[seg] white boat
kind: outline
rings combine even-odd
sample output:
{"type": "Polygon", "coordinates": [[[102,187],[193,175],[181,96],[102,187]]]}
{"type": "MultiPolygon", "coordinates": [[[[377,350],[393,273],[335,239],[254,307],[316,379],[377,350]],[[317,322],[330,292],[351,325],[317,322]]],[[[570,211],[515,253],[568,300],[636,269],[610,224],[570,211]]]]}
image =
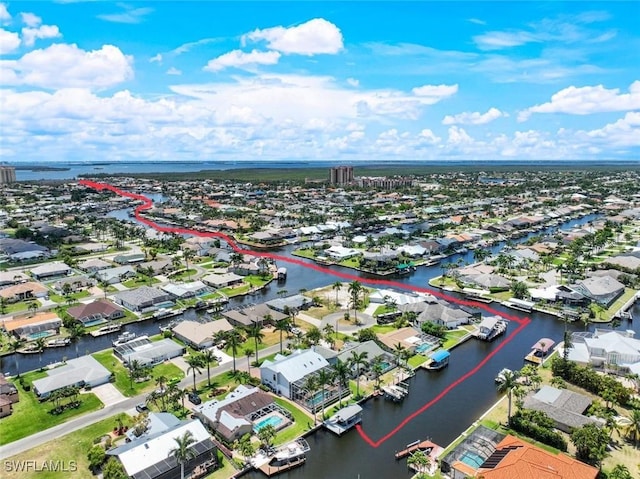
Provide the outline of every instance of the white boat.
{"type": "Polygon", "coordinates": [[[123,325],[119,324],[113,324],[106,326],[102,327],[97,330],[91,332],[90,334],[95,337],[113,333],[119,331],[123,325]]]}
{"type": "Polygon", "coordinates": [[[310,450],[308,443],[302,438],[299,439],[290,443],[284,445],[276,449],[275,453],[269,462],[269,465],[277,467],[299,462],[305,459],[306,452],[310,450]]]}
{"type": "Polygon", "coordinates": [[[503,368],[498,374],[495,378],[495,382],[496,384],[500,384],[504,382],[505,380],[506,375],[509,374],[513,373],[513,371],[507,368],[503,368]]]}
{"type": "Polygon", "coordinates": [[[126,343],[136,338],[136,333],[130,332],[124,332],[123,334],[119,335],[117,339],[111,343],[114,346],[118,346],[126,343]]]}
{"type": "Polygon", "coordinates": [[[58,338],[60,339],[55,339],[47,341],[46,346],[50,348],[55,347],[62,347],[66,346],[71,343],[71,339],[69,338],[58,338]]]}

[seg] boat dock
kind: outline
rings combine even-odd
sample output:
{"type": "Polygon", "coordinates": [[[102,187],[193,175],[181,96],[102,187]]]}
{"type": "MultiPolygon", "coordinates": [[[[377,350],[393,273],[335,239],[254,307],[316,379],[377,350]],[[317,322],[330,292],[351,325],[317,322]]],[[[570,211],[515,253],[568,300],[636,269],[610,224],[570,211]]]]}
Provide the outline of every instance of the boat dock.
{"type": "Polygon", "coordinates": [[[394,385],[383,386],[382,390],[387,398],[397,402],[401,401],[408,395],[409,391],[409,387],[408,383],[402,382],[394,385]]]}
{"type": "Polygon", "coordinates": [[[254,463],[254,467],[264,473],[266,476],[271,477],[299,466],[306,462],[306,453],[311,449],[304,438],[298,438],[297,440],[279,447],[272,453],[257,460],[258,464],[254,463]]]}
{"type": "Polygon", "coordinates": [[[273,466],[268,463],[266,463],[258,467],[259,470],[267,476],[271,477],[299,466],[306,462],[306,457],[302,456],[286,464],[279,466],[273,466]]]}
{"type": "Polygon", "coordinates": [[[326,428],[339,436],[346,432],[362,421],[362,407],[354,403],[353,405],[347,406],[338,411],[323,423],[326,428]]]}
{"type": "Polygon", "coordinates": [[[122,328],[122,324],[111,324],[113,325],[106,326],[90,332],[90,336],[97,337],[112,333],[117,332],[122,328]]]}
{"type": "Polygon", "coordinates": [[[506,332],[508,322],[498,316],[492,316],[483,319],[478,325],[476,330],[475,330],[470,334],[478,339],[486,341],[491,341],[506,332]]]}
{"type": "Polygon", "coordinates": [[[395,454],[395,459],[399,460],[408,456],[415,452],[420,451],[424,452],[427,456],[431,455],[432,451],[439,449],[442,451],[441,447],[429,440],[422,441],[418,440],[414,442],[407,445],[406,448],[400,451],[395,454]]]}
{"type": "Polygon", "coordinates": [[[542,338],[532,346],[532,351],[524,357],[525,361],[538,365],[542,364],[548,353],[556,342],[549,338],[542,338]]]}

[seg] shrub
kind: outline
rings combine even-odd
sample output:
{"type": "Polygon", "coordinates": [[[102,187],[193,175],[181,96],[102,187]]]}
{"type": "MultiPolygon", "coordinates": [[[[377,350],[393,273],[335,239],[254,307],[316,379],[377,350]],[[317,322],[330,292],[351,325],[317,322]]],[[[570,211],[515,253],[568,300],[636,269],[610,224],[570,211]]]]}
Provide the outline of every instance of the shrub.
{"type": "Polygon", "coordinates": [[[565,452],[567,451],[567,442],[559,433],[553,430],[553,421],[545,414],[538,411],[522,410],[511,416],[510,425],[514,430],[543,443],[565,452]]]}

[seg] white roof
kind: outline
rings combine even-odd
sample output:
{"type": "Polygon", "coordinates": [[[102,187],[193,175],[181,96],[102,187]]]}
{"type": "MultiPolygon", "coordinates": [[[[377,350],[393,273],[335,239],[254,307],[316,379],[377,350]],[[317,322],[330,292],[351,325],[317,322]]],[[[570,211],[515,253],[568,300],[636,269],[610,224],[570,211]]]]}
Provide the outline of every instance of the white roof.
{"type": "Polygon", "coordinates": [[[585,342],[590,349],[602,349],[607,352],[615,352],[620,354],[635,355],[640,355],[640,340],[623,336],[623,335],[615,331],[612,331],[607,333],[601,334],[594,338],[585,338],[585,342]]]}
{"type": "Polygon", "coordinates": [[[264,361],[260,369],[265,368],[280,374],[286,378],[289,384],[303,378],[309,374],[328,366],[329,364],[326,359],[316,352],[310,349],[307,350],[298,350],[288,356],[283,356],[277,355],[273,362],[268,360],[264,361]]]}
{"type": "Polygon", "coordinates": [[[199,443],[209,438],[209,434],[205,428],[199,420],[193,420],[173,429],[166,433],[141,442],[138,446],[134,446],[118,455],[128,475],[131,476],[166,459],[170,456],[170,451],[175,448],[177,444],[175,438],[182,437],[188,430],[192,433],[195,443],[199,443]]]}
{"type": "Polygon", "coordinates": [[[47,263],[32,269],[31,271],[33,275],[39,275],[44,274],[70,271],[72,269],[64,263],[60,262],[53,262],[51,263],[47,263]]]}
{"type": "Polygon", "coordinates": [[[82,356],[82,357],[70,360],[64,365],[47,371],[48,376],[44,378],[38,379],[33,381],[33,385],[37,390],[40,395],[49,393],[67,386],[74,385],[82,381],[88,383],[109,377],[111,373],[94,358],[91,356],[82,356]]]}

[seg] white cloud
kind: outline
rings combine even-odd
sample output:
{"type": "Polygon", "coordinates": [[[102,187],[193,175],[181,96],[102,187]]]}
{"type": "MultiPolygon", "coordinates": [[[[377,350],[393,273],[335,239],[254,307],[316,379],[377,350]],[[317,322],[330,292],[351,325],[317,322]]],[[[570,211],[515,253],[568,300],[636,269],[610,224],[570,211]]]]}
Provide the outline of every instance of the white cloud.
{"type": "Polygon", "coordinates": [[[272,65],[277,64],[281,55],[279,52],[273,51],[261,52],[254,49],[249,53],[238,50],[234,50],[209,61],[203,69],[206,71],[217,72],[229,67],[241,68],[254,67],[257,65],[272,65]]]}
{"type": "Polygon", "coordinates": [[[432,145],[437,144],[441,142],[441,138],[436,135],[429,129],[424,129],[419,133],[418,138],[422,143],[430,144],[432,145]]]}
{"type": "Polygon", "coordinates": [[[346,80],[349,85],[355,87],[359,87],[360,82],[359,81],[358,79],[352,78],[347,78],[347,80],[346,80]]]}
{"type": "Polygon", "coordinates": [[[640,81],[635,81],[630,85],[628,94],[620,94],[620,89],[606,89],[603,85],[580,87],[571,86],[560,91],[553,95],[550,102],[534,106],[519,112],[518,121],[526,121],[534,113],[560,113],[580,115],[584,115],[601,112],[624,111],[640,109],[640,81]]]}
{"type": "Polygon", "coordinates": [[[482,50],[494,50],[523,45],[530,42],[539,41],[535,36],[527,32],[520,31],[518,32],[506,32],[494,31],[472,37],[477,46],[482,50]]]}
{"type": "Polygon", "coordinates": [[[34,45],[36,39],[43,39],[56,38],[61,36],[58,27],[54,25],[41,25],[36,28],[22,28],[22,40],[25,46],[30,47],[34,45]]]}
{"type": "Polygon", "coordinates": [[[281,26],[263,29],[257,29],[247,34],[242,37],[243,46],[248,41],[253,42],[266,41],[269,48],[287,54],[313,55],[318,54],[335,54],[343,49],[343,40],[342,33],[336,25],[322,18],[316,18],[294,27],[285,27],[281,26]]]}
{"type": "Polygon", "coordinates": [[[28,27],[33,28],[37,28],[42,22],[41,18],[36,15],[32,13],[30,13],[22,12],[21,14],[22,22],[28,27]]]}
{"type": "Polygon", "coordinates": [[[427,103],[431,102],[435,103],[443,99],[453,95],[458,91],[458,84],[450,85],[443,85],[426,85],[412,89],[412,93],[427,103]]]}
{"type": "MultiPolygon", "coordinates": [[[[18,34],[14,32],[10,32],[4,29],[0,28],[0,55],[11,53],[15,51],[19,47],[21,42],[20,38],[18,34]]],[[[1,62],[0,64],[0,72],[1,70],[1,62]]]]}
{"type": "Polygon", "coordinates": [[[10,23],[12,19],[12,17],[8,11],[7,7],[5,3],[0,3],[0,24],[5,25],[10,23]]]}
{"type": "Polygon", "coordinates": [[[474,141],[467,133],[464,129],[456,126],[453,126],[448,129],[448,137],[447,141],[450,145],[457,146],[463,144],[472,144],[474,141]]]}
{"type": "Polygon", "coordinates": [[[163,58],[162,54],[159,53],[149,59],[149,62],[152,63],[157,63],[162,64],[163,58]]]}
{"type": "Polygon", "coordinates": [[[5,85],[28,85],[53,89],[69,87],[78,87],[94,89],[100,89],[110,87],[133,78],[132,58],[123,54],[117,47],[110,45],[104,45],[100,50],[88,51],[81,50],[74,44],[55,44],[46,48],[32,51],[17,60],[0,60],[0,75],[5,85]]]}
{"type": "Polygon", "coordinates": [[[580,131],[576,133],[577,137],[584,140],[592,141],[609,147],[613,146],[618,147],[640,147],[640,112],[628,112],[624,118],[620,119],[613,123],[606,125],[602,128],[589,131],[580,131]]]}
{"type": "Polygon", "coordinates": [[[498,118],[508,116],[507,114],[495,108],[490,108],[486,113],[474,112],[465,112],[455,115],[446,115],[441,123],[445,125],[464,124],[468,124],[477,125],[490,123],[498,118]]]}
{"type": "Polygon", "coordinates": [[[182,75],[182,71],[174,67],[170,67],[167,71],[166,74],[171,75],[182,75]]]}
{"type": "Polygon", "coordinates": [[[117,5],[125,9],[123,12],[112,14],[101,14],[96,17],[106,21],[118,23],[137,24],[142,22],[146,19],[144,17],[153,12],[153,8],[146,7],[140,8],[132,8],[131,6],[121,3],[117,5]]]}
{"type": "Polygon", "coordinates": [[[471,23],[473,23],[479,25],[486,25],[486,21],[480,20],[482,19],[474,18],[470,18],[467,20],[471,23]]]}

